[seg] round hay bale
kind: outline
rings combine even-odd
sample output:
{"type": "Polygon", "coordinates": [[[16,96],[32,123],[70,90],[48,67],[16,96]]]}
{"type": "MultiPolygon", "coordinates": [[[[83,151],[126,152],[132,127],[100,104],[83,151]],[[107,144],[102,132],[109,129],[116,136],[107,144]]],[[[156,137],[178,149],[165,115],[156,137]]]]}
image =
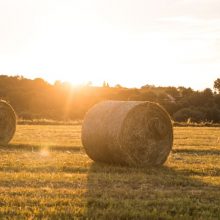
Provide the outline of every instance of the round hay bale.
{"type": "Polygon", "coordinates": [[[168,114],[160,105],[151,102],[129,101],[105,101],[96,105],[89,110],[85,117],[82,128],[82,142],[88,156],[95,161],[119,164],[124,165],[138,166],[161,165],[165,162],[172,148],[173,142],[173,129],[171,120],[168,114]]]}
{"type": "Polygon", "coordinates": [[[5,101],[1,100],[0,101],[0,145],[7,145],[13,137],[16,129],[16,115],[13,109],[10,104],[5,101]]]}

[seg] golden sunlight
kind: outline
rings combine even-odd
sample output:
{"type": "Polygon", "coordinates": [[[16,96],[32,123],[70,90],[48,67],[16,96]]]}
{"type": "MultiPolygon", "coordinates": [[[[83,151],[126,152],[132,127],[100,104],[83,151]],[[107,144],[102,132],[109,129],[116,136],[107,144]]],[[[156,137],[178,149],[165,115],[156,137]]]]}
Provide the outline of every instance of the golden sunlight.
{"type": "Polygon", "coordinates": [[[129,0],[0,0],[0,188],[0,219],[168,219],[220,219],[220,48],[220,0],[129,0]]]}
{"type": "Polygon", "coordinates": [[[49,150],[45,148],[44,148],[40,150],[39,155],[42,157],[48,157],[50,154],[49,150]]]}

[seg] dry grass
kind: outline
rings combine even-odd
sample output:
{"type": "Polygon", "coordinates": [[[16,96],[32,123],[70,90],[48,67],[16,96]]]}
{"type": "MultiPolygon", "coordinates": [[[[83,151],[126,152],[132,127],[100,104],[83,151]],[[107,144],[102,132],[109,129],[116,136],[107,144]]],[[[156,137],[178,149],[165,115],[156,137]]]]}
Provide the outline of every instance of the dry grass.
{"type": "Polygon", "coordinates": [[[220,219],[220,128],[174,128],[175,138],[173,151],[165,165],[160,168],[150,168],[140,169],[94,163],[86,155],[81,145],[80,138],[80,126],[26,126],[20,125],[12,143],[8,148],[0,147],[0,219],[120,219],[220,219]]]}

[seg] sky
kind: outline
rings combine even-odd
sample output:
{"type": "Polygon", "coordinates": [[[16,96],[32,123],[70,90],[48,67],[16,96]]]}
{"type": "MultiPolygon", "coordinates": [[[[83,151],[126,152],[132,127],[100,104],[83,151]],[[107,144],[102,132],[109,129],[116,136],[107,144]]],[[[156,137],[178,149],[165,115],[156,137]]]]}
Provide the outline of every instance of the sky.
{"type": "Polygon", "coordinates": [[[107,80],[111,86],[118,84],[129,87],[139,87],[147,84],[159,86],[180,86],[191,87],[199,90],[208,87],[212,88],[214,80],[220,77],[220,0],[214,0],[96,0],[0,0],[0,74],[19,75],[32,79],[40,77],[52,83],[57,80],[68,81],[75,85],[90,82],[94,85],[100,85],[107,80]]]}

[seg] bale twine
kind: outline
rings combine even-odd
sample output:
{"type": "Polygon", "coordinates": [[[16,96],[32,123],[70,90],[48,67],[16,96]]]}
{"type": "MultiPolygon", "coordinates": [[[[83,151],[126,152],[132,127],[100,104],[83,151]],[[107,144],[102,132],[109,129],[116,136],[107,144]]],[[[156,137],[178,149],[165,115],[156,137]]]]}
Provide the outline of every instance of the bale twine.
{"type": "Polygon", "coordinates": [[[105,101],[96,105],[89,110],[85,117],[82,128],[82,142],[88,156],[95,161],[127,165],[137,166],[162,165],[166,160],[172,148],[173,140],[173,129],[171,120],[168,114],[160,105],[151,102],[131,101],[105,101]]]}
{"type": "Polygon", "coordinates": [[[16,129],[16,116],[14,111],[10,104],[9,105],[6,101],[0,100],[0,145],[7,145],[13,137],[16,129]]]}

